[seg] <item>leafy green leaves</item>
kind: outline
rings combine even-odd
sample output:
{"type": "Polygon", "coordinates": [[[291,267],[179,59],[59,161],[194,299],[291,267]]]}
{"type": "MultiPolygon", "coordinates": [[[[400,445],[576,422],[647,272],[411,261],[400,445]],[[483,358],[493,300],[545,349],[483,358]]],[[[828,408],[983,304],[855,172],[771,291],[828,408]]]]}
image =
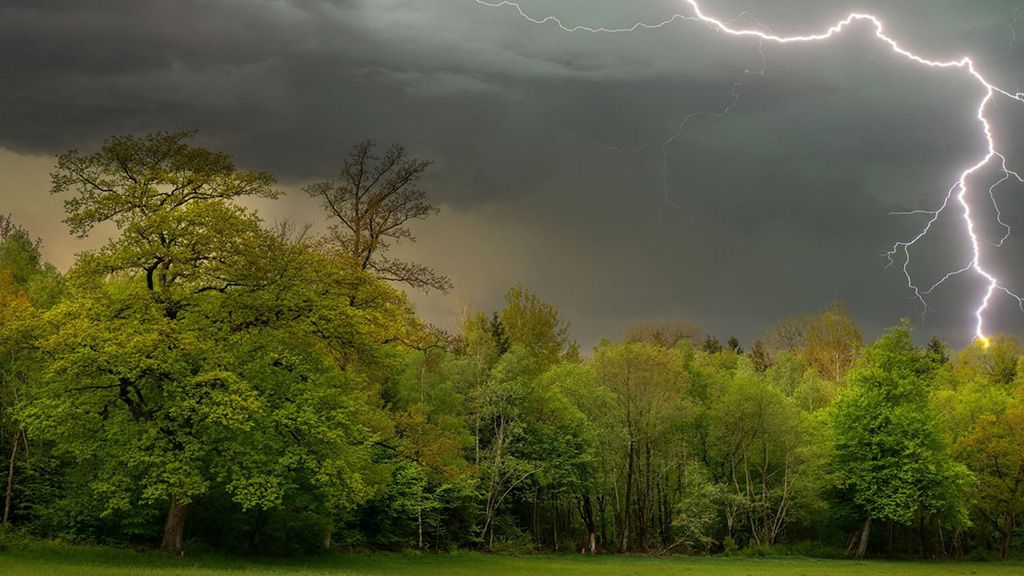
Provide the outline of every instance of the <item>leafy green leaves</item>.
{"type": "Polygon", "coordinates": [[[909,328],[903,326],[888,331],[876,342],[865,350],[863,357],[850,375],[848,387],[840,393],[832,408],[832,427],[835,446],[834,468],[839,486],[849,491],[856,503],[864,509],[868,517],[909,524],[920,509],[945,516],[952,525],[967,524],[966,507],[962,496],[970,477],[965,467],[953,461],[929,404],[929,374],[932,366],[923,351],[914,346],[909,328]]]}

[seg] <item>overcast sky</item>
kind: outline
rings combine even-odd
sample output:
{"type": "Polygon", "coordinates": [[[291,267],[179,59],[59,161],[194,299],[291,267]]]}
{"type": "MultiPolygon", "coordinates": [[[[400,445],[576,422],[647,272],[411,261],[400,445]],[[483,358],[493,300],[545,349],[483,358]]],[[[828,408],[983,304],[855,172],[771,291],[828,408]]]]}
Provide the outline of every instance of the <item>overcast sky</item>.
{"type": "MultiPolygon", "coordinates": [[[[603,336],[618,338],[629,323],[655,319],[688,320],[723,338],[736,334],[746,343],[783,317],[845,301],[869,336],[909,316],[925,336],[936,334],[958,347],[969,340],[982,284],[975,276],[958,277],[931,295],[932,312],[924,319],[899,266],[887,269],[883,254],[893,243],[913,237],[924,222],[920,217],[893,217],[891,211],[937,207],[952,182],[985,151],[974,113],[981,93],[962,71],[925,69],[886,51],[862,25],[825,44],[765,47],[767,72],[744,81],[738,106],[724,118],[696,117],[662,154],[656,142],[671,137],[688,113],[725,109],[742,72],[763,66],[757,45],[684,20],[655,31],[613,35],[563,32],[553,25],[532,25],[511,9],[483,7],[472,0],[1,0],[0,14],[0,209],[44,238],[46,256],[63,268],[100,239],[73,241],[61,223],[61,200],[48,195],[53,155],[71,148],[94,150],[108,135],[198,128],[200,144],[232,153],[243,167],[272,171],[290,195],[259,207],[268,220],[287,218],[324,224],[316,202],[297,191],[301,184],[335,175],[350,145],[367,138],[407,144],[413,154],[436,161],[424,185],[444,213],[417,226],[418,242],[402,252],[451,276],[457,287],[451,296],[413,294],[424,317],[446,327],[463,304],[495,309],[505,288],[520,281],[559,307],[586,348],[603,336]]],[[[744,11],[779,33],[817,32],[855,8],[875,13],[905,46],[935,59],[971,55],[987,78],[1010,90],[1024,85],[1024,20],[1022,0],[856,0],[704,0],[704,11],[727,20],[744,11]]],[[[682,0],[522,0],[522,7],[534,17],[556,16],[568,25],[621,27],[689,13],[682,0]]],[[[959,214],[952,213],[921,248],[910,269],[924,287],[969,261],[959,214]]],[[[978,190],[978,222],[986,260],[1008,287],[1024,291],[1024,236],[1013,236],[999,250],[985,243],[1001,238],[984,187],[978,190]]],[[[1011,166],[1024,171],[1024,105],[1004,98],[992,107],[993,128],[1011,166]]],[[[1024,185],[1008,182],[996,190],[1006,223],[1024,228],[1024,185]]],[[[991,329],[1021,332],[1024,316],[1009,299],[997,299],[988,317],[991,329]]]]}

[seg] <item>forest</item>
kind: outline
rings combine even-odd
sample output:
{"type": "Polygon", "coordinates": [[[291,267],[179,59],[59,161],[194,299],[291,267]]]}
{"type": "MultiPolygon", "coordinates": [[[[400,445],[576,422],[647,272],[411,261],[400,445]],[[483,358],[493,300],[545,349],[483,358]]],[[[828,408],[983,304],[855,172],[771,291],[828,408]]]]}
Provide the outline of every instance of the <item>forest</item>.
{"type": "Polygon", "coordinates": [[[431,163],[410,157],[401,145],[381,150],[368,141],[351,149],[337,179],[305,187],[330,225],[321,233],[297,224],[264,222],[245,200],[280,196],[272,174],[238,168],[229,154],[196,146],[192,132],[110,137],[96,151],[62,153],[53,168],[51,192],[64,199],[66,225],[75,236],[111,236],[101,248],[82,252],[66,272],[45,262],[40,241],[11,217],[0,218],[0,443],[4,464],[3,530],[45,539],[247,554],[300,555],[335,549],[712,555],[746,550],[865,557],[1019,558],[1024,555],[1024,361],[1018,337],[998,334],[955,351],[902,321],[868,343],[843,303],[783,320],[750,344],[676,319],[642,323],[582,351],[560,311],[523,285],[509,287],[500,310],[466,310],[452,332],[442,331],[419,318],[404,290],[450,290],[452,281],[428,265],[400,260],[391,248],[412,238],[415,223],[438,212],[418,182],[431,163]]]}

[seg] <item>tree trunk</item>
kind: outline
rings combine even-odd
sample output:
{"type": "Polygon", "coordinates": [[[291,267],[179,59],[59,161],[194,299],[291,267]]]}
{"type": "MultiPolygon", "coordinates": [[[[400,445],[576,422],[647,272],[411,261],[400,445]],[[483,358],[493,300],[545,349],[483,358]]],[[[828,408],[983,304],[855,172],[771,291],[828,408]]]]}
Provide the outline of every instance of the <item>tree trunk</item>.
{"type": "Polygon", "coordinates": [[[1000,553],[1002,559],[1006,560],[1009,556],[1011,544],[1013,527],[1013,521],[1014,517],[1012,511],[1008,511],[1004,521],[1002,530],[1000,530],[1001,540],[1000,553]]]}
{"type": "Polygon", "coordinates": [[[632,501],[634,462],[634,455],[632,438],[630,438],[627,456],[627,471],[625,493],[623,508],[623,519],[622,523],[623,527],[621,537],[621,545],[620,552],[625,553],[629,551],[629,529],[632,501]]]}
{"type": "Polygon", "coordinates": [[[5,525],[9,524],[12,505],[13,483],[18,446],[19,442],[17,429],[14,435],[9,463],[4,510],[1,524],[5,525]]]}
{"type": "Polygon", "coordinates": [[[187,511],[187,504],[180,503],[176,497],[172,496],[170,502],[162,537],[160,548],[166,550],[181,550],[183,546],[183,540],[185,523],[187,511]]]}
{"type": "Polygon", "coordinates": [[[555,498],[552,502],[552,524],[553,546],[553,551],[557,553],[558,549],[558,502],[555,498]]]}
{"type": "Polygon", "coordinates": [[[596,554],[596,529],[594,517],[594,510],[592,501],[588,492],[583,495],[582,507],[582,514],[588,536],[588,540],[589,550],[591,554],[596,554]]]}
{"type": "Polygon", "coordinates": [[[538,546],[542,545],[542,537],[539,525],[539,495],[540,487],[538,486],[535,490],[532,508],[532,521],[531,530],[534,540],[538,546]]]}
{"type": "Polygon", "coordinates": [[[860,540],[857,552],[857,558],[863,558],[866,556],[870,531],[871,519],[869,515],[865,519],[861,533],[860,540]]]}
{"type": "Polygon", "coordinates": [[[919,524],[920,552],[922,559],[926,559],[928,556],[925,513],[923,511],[920,513],[919,524]]]}
{"type": "Polygon", "coordinates": [[[259,550],[259,544],[266,522],[266,512],[261,509],[257,511],[253,526],[249,533],[248,544],[247,543],[250,554],[257,554],[259,550]]]}

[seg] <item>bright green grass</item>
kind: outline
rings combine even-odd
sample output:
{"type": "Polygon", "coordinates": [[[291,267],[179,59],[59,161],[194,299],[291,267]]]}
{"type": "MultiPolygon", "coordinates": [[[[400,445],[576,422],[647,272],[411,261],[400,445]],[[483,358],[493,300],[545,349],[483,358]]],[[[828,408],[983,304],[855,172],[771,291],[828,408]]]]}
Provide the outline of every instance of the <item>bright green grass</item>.
{"type": "Polygon", "coordinates": [[[0,574],[7,576],[118,576],[139,574],[204,576],[226,575],[280,576],[301,574],[343,576],[407,575],[412,576],[548,576],[672,576],[676,575],[767,576],[833,575],[838,576],[882,575],[890,576],[995,575],[1024,575],[1024,563],[1006,563],[844,561],[797,558],[743,559],[731,558],[679,558],[544,556],[506,557],[471,553],[448,555],[404,555],[400,554],[332,555],[304,560],[244,560],[215,557],[177,558],[155,553],[137,553],[121,550],[85,548],[28,549],[0,551],[0,574]]]}

